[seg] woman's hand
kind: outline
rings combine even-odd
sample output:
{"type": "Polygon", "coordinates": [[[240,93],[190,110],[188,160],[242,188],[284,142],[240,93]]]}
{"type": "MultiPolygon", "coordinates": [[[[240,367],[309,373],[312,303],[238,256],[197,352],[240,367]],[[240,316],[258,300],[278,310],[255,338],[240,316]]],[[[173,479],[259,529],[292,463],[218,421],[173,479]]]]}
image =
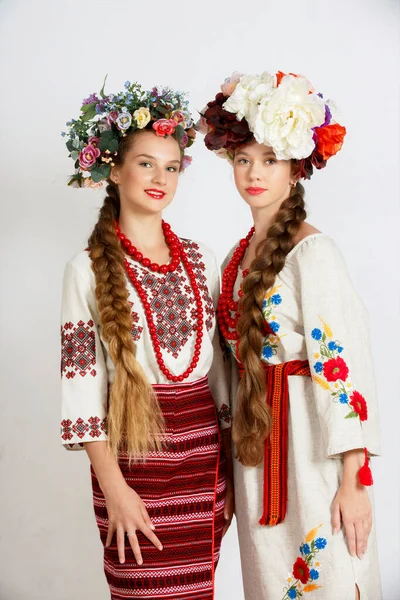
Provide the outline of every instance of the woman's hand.
{"type": "Polygon", "coordinates": [[[225,499],[224,512],[225,523],[223,529],[222,537],[224,537],[231,524],[235,508],[234,501],[234,490],[232,480],[228,478],[227,481],[227,486],[225,499]]]}
{"type": "Polygon", "coordinates": [[[356,450],[344,453],[344,466],[343,479],[335,498],[332,507],[332,525],[334,534],[338,532],[343,524],[348,544],[349,551],[352,557],[357,555],[359,559],[362,559],[367,549],[368,538],[372,527],[372,510],[368,494],[366,487],[359,483],[357,474],[359,469],[363,463],[363,451],[356,450]]]}
{"type": "Polygon", "coordinates": [[[126,532],[131,547],[136,560],[139,565],[143,564],[141,552],[136,533],[136,531],[141,531],[159,550],[163,549],[161,542],[154,533],[155,528],[149,516],[145,505],[137,493],[124,482],[124,483],[105,496],[109,522],[106,546],[109,546],[116,531],[116,536],[119,560],[122,565],[125,561],[125,534],[126,532]]]}

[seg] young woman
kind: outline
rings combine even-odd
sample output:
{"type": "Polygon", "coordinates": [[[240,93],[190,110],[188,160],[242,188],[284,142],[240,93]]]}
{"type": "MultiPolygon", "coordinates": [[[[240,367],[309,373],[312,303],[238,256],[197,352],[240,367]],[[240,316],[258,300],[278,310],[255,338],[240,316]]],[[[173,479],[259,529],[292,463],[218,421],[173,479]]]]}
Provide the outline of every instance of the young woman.
{"type": "Polygon", "coordinates": [[[104,548],[104,566],[112,600],[131,598],[213,599],[214,571],[218,560],[222,534],[232,518],[231,502],[227,501],[224,520],[225,475],[215,403],[222,417],[226,417],[224,379],[219,376],[222,361],[215,329],[215,310],[219,289],[219,275],[213,254],[201,244],[177,237],[162,219],[162,212],[174,198],[180,172],[188,162],[183,150],[193,142],[195,133],[185,97],[169,89],[155,88],[148,92],[127,82],[125,91],[117,95],[91,95],[83,104],[80,119],[70,122],[67,146],[77,168],[69,183],[74,186],[97,187],[107,179],[106,197],[86,250],[79,253],[66,266],[63,287],[62,326],[62,442],[67,449],[85,449],[90,459],[95,514],[104,548]]]}
{"type": "Polygon", "coordinates": [[[218,322],[227,346],[237,361],[240,382],[233,398],[234,418],[232,431],[237,459],[234,464],[235,496],[246,600],[285,600],[308,596],[322,600],[380,600],[381,592],[369,486],[372,482],[367,455],[379,453],[379,426],[365,310],[351,283],[339,250],[331,239],[306,222],[304,189],[299,181],[326,165],[326,161],[340,150],[346,130],[335,121],[333,102],[324,100],[304,77],[280,73],[245,76],[235,74],[223,84],[221,93],[204,110],[199,128],[206,134],[205,146],[232,161],[236,187],[253,214],[254,227],[228,255],[224,266],[222,290],[218,307],[218,322]]]}

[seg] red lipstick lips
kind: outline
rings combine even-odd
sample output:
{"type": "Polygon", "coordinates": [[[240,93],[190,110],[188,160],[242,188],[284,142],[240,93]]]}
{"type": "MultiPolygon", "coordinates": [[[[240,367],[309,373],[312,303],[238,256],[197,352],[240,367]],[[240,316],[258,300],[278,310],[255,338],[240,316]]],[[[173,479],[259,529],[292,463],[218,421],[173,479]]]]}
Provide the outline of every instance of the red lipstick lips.
{"type": "Polygon", "coordinates": [[[162,200],[166,194],[162,191],[157,189],[146,189],[145,191],[148,195],[154,199],[158,200],[162,200]]]}
{"type": "Polygon", "coordinates": [[[253,196],[259,195],[268,190],[264,189],[266,188],[254,187],[248,187],[250,188],[246,188],[246,192],[250,194],[251,195],[255,195],[253,196]]]}

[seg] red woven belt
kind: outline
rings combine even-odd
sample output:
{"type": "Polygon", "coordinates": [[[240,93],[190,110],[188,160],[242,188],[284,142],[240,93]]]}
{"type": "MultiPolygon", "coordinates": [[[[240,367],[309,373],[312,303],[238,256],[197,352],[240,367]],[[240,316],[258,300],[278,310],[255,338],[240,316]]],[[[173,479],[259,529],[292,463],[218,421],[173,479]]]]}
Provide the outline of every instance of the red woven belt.
{"type": "MultiPolygon", "coordinates": [[[[308,361],[296,360],[274,365],[263,365],[266,375],[267,396],[266,400],[271,409],[272,421],[272,430],[264,443],[264,453],[263,514],[260,520],[260,524],[273,526],[282,522],[286,515],[288,491],[288,427],[289,405],[289,394],[288,377],[296,375],[310,377],[311,375],[308,361]]],[[[241,377],[244,371],[240,364],[239,371],[241,377]]]]}

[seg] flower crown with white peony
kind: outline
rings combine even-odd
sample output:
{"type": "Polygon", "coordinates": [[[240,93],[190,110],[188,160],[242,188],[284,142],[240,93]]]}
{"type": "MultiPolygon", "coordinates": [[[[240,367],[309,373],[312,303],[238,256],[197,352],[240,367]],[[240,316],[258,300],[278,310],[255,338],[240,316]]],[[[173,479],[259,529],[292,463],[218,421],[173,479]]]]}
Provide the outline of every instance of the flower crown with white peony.
{"type": "Polygon", "coordinates": [[[215,151],[218,156],[232,161],[235,149],[253,140],[272,148],[278,160],[297,160],[300,165],[300,176],[309,180],[313,172],[313,167],[320,169],[326,166],[327,160],[341,149],[346,129],[335,120],[337,109],[331,100],[325,101],[321,93],[316,93],[310,82],[303,76],[291,73],[286,74],[279,71],[274,75],[265,72],[260,75],[244,75],[236,72],[221,85],[221,92],[217,94],[214,101],[209,102],[201,114],[201,118],[195,129],[205,134],[205,143],[208,149],[215,151]]]}
{"type": "MultiPolygon", "coordinates": [[[[133,130],[152,129],[159,136],[165,137],[171,135],[177,140],[183,151],[193,144],[196,134],[185,93],[176,91],[169,88],[154,87],[149,91],[144,91],[138,83],[125,82],[125,90],[117,94],[104,95],[105,80],[99,96],[92,94],[83,101],[79,118],[66,123],[68,130],[60,135],[69,137],[66,145],[71,157],[74,161],[75,172],[70,178],[68,185],[74,187],[84,187],[99,188],[109,178],[119,146],[120,140],[133,130]]],[[[182,171],[191,163],[191,156],[184,155],[182,161],[182,171]]]]}

